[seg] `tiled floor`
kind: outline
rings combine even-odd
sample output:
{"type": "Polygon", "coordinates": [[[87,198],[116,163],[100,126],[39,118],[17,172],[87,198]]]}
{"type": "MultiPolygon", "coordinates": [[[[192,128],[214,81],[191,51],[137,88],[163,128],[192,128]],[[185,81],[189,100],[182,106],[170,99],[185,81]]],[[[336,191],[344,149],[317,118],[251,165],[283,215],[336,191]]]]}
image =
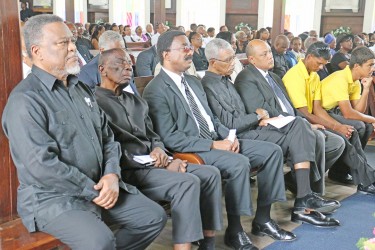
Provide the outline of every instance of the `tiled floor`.
{"type": "MultiPolygon", "coordinates": [[[[291,231],[299,225],[290,221],[290,210],[293,205],[294,199],[293,195],[287,190],[287,202],[280,202],[273,205],[271,213],[271,217],[283,228],[291,231]]],[[[351,195],[356,192],[356,186],[344,186],[330,180],[326,176],[326,193],[325,197],[334,199],[341,200],[351,195]]],[[[161,234],[147,250],[169,250],[173,249],[172,240],[172,231],[171,220],[168,220],[167,226],[164,229],[161,234]]],[[[245,230],[249,235],[254,244],[261,249],[272,243],[272,239],[268,237],[257,237],[251,234],[251,224],[253,217],[242,217],[242,224],[245,230]]],[[[216,250],[230,249],[223,243],[224,232],[227,225],[225,209],[223,209],[224,213],[223,215],[224,221],[224,229],[218,232],[216,236],[216,250]]],[[[255,200],[257,196],[257,187],[252,185],[253,200],[255,200]]],[[[375,145],[375,141],[370,141],[369,145],[375,145]]],[[[198,249],[194,245],[192,249],[198,249]]],[[[223,201],[222,200],[224,206],[224,199],[223,201]]]]}

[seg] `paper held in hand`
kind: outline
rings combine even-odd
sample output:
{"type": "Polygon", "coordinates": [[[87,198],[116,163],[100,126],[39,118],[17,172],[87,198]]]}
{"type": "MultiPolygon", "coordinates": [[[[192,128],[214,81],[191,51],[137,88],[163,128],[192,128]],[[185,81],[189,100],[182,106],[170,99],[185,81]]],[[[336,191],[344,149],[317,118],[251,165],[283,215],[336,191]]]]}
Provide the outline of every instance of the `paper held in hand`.
{"type": "MultiPolygon", "coordinates": [[[[154,163],[156,161],[149,156],[151,155],[138,155],[133,157],[133,160],[141,164],[149,165],[154,163]]],[[[173,157],[169,156],[169,161],[173,160],[173,157]]]]}
{"type": "Polygon", "coordinates": [[[269,124],[279,129],[285,126],[294,120],[296,118],[293,116],[287,116],[279,115],[277,119],[272,120],[272,119],[268,121],[268,125],[269,124]]]}

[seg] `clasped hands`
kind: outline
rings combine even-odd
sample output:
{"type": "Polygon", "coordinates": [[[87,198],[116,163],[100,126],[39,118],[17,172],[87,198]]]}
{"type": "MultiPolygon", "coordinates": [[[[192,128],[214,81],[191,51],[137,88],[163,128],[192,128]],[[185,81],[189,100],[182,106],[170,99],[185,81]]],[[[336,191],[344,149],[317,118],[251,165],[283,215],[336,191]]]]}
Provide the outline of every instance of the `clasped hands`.
{"type": "Polygon", "coordinates": [[[170,161],[168,156],[164,151],[164,150],[158,147],[157,147],[150,153],[150,157],[155,160],[154,167],[166,168],[167,170],[175,172],[186,172],[187,163],[185,160],[177,159],[170,161]]]}

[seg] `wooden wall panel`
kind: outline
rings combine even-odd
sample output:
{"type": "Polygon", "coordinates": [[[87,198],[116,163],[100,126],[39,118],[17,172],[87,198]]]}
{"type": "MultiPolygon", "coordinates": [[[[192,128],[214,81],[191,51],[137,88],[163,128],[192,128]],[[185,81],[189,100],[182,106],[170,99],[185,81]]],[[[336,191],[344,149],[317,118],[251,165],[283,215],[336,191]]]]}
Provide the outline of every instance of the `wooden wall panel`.
{"type": "MultiPolygon", "coordinates": [[[[0,114],[2,114],[5,105],[10,92],[22,78],[21,58],[20,47],[19,20],[18,1],[10,0],[2,0],[0,3],[0,114]]],[[[15,168],[12,162],[10,155],[8,141],[2,129],[0,129],[0,223],[11,220],[16,217],[16,189],[18,185],[15,168]]]]}
{"type": "Polygon", "coordinates": [[[255,29],[258,25],[258,0],[227,0],[226,5],[226,25],[230,31],[235,32],[235,26],[242,22],[248,24],[255,29]]]}
{"type": "MultiPolygon", "coordinates": [[[[365,0],[359,0],[359,8],[357,13],[353,13],[352,10],[337,10],[333,9],[329,12],[325,12],[325,4],[326,0],[323,0],[322,12],[321,17],[321,21],[320,36],[328,32],[341,26],[351,27],[353,35],[362,32],[364,15],[365,0]]],[[[372,0],[367,0],[368,1],[374,1],[372,0]]]]}

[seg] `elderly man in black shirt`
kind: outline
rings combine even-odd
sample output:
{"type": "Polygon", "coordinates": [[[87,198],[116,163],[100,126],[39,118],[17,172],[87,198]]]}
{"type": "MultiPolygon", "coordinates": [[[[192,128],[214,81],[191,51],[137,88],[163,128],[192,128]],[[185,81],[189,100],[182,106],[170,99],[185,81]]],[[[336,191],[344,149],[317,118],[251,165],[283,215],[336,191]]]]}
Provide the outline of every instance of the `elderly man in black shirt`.
{"type": "MultiPolygon", "coordinates": [[[[271,142],[281,146],[285,155],[290,154],[296,171],[297,181],[297,196],[292,215],[292,220],[294,221],[310,223],[317,226],[329,227],[338,225],[337,221],[330,219],[319,213],[320,212],[331,213],[340,206],[338,202],[323,199],[311,191],[309,179],[310,161],[314,161],[315,143],[314,136],[309,124],[300,118],[296,118],[283,128],[278,129],[266,123],[279,118],[269,118],[268,112],[265,109],[259,108],[253,113],[246,114],[245,107],[232,83],[227,76],[232,73],[234,64],[234,53],[229,43],[221,39],[215,39],[207,44],[206,49],[207,57],[210,63],[208,70],[202,80],[202,84],[205,90],[209,104],[213,112],[221,121],[223,125],[233,129],[237,129],[239,138],[271,142]],[[310,210],[316,210],[315,213],[303,213],[305,209],[310,210]]],[[[260,226],[254,219],[252,232],[257,235],[267,235],[278,240],[286,240],[278,232],[278,226],[274,226],[274,230],[268,231],[265,229],[273,226],[272,220],[260,226]]]]}
{"type": "Polygon", "coordinates": [[[73,249],[145,249],[159,234],[166,222],[166,217],[162,208],[139,192],[136,188],[121,181],[119,162],[121,154],[119,144],[113,140],[113,134],[107,123],[105,115],[99,108],[92,93],[87,86],[80,82],[75,75],[79,72],[79,67],[73,35],[60,17],[53,15],[39,15],[29,19],[24,28],[24,35],[27,52],[33,61],[32,71],[26,79],[19,83],[10,96],[2,117],[2,126],[9,140],[13,160],[16,166],[20,185],[18,189],[18,212],[22,219],[23,223],[30,232],[41,231],[52,235],[73,249]],[[118,229],[115,234],[110,230],[109,225],[117,225],[118,229]]]}
{"type": "Polygon", "coordinates": [[[132,66],[126,62],[126,52],[121,49],[112,49],[102,53],[99,60],[99,69],[102,79],[101,86],[97,87],[96,94],[97,102],[107,115],[116,140],[120,143],[123,154],[121,160],[122,174],[128,182],[135,185],[149,198],[159,201],[170,201],[172,214],[174,250],[191,248],[191,242],[205,238],[200,241],[200,249],[210,250],[215,248],[214,240],[215,230],[220,230],[222,226],[221,195],[221,179],[219,170],[213,166],[188,164],[178,159],[169,162],[165,147],[160,138],[153,130],[153,126],[148,114],[148,107],[147,102],[138,96],[122,91],[128,85],[132,72],[132,66]],[[133,155],[150,155],[155,161],[154,166],[146,168],[133,160],[133,155]]]}
{"type": "Polygon", "coordinates": [[[274,66],[272,70],[273,72],[281,78],[286,74],[290,67],[288,64],[288,59],[286,55],[290,43],[288,39],[285,35],[279,35],[275,38],[274,45],[272,48],[272,52],[274,60],[274,66]]]}

